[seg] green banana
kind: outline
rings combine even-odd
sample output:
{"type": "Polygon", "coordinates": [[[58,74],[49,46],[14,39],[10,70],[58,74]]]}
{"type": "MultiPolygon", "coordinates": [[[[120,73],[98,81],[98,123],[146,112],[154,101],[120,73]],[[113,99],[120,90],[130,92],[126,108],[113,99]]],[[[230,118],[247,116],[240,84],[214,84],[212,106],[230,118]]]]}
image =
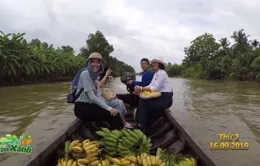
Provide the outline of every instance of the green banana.
{"type": "Polygon", "coordinates": [[[115,156],[116,154],[116,152],[114,150],[113,152],[107,151],[107,154],[111,156],[115,156]]]}
{"type": "Polygon", "coordinates": [[[137,140],[141,139],[140,138],[133,130],[127,129],[127,131],[131,136],[137,140]]]}
{"type": "Polygon", "coordinates": [[[135,145],[138,141],[138,140],[130,136],[125,139],[127,139],[134,143],[135,145]]]}
{"type": "Polygon", "coordinates": [[[117,143],[117,139],[115,139],[111,137],[110,138],[109,136],[105,138],[105,143],[106,141],[110,142],[117,143]]]}
{"type": "Polygon", "coordinates": [[[101,147],[105,146],[105,143],[102,141],[98,141],[98,143],[101,147]]]}
{"type": "Polygon", "coordinates": [[[125,151],[120,151],[121,156],[130,156],[131,152],[132,151],[127,150],[125,151]]]}
{"type": "Polygon", "coordinates": [[[129,148],[122,145],[118,145],[118,147],[117,145],[118,149],[123,150],[128,150],[129,148]]]}
{"type": "Polygon", "coordinates": [[[143,133],[141,130],[137,129],[134,129],[136,130],[132,130],[141,138],[142,138],[144,134],[143,133]]]}
{"type": "Polygon", "coordinates": [[[113,163],[114,162],[112,157],[108,155],[104,155],[105,159],[106,159],[111,163],[113,163]]]}
{"type": "Polygon", "coordinates": [[[124,128],[122,131],[121,129],[121,132],[124,136],[128,137],[126,136],[130,136],[130,135],[124,128]]]}
{"type": "Polygon", "coordinates": [[[142,144],[144,144],[144,146],[147,142],[148,141],[146,135],[143,135],[142,140],[142,144]]]}
{"type": "Polygon", "coordinates": [[[111,147],[116,147],[118,145],[116,143],[108,141],[105,141],[105,145],[107,145],[111,147]]]}
{"type": "Polygon", "coordinates": [[[120,135],[118,136],[122,136],[122,134],[119,130],[115,130],[115,132],[116,132],[120,135]]]}
{"type": "Polygon", "coordinates": [[[123,143],[127,146],[130,147],[132,147],[135,143],[127,139],[125,139],[123,143]]]}
{"type": "Polygon", "coordinates": [[[112,132],[107,128],[101,127],[101,130],[106,134],[110,134],[112,132]]]}
{"type": "Polygon", "coordinates": [[[147,148],[151,148],[152,146],[152,144],[150,142],[146,144],[145,147],[147,148]]]}
{"type": "Polygon", "coordinates": [[[112,147],[108,146],[104,148],[108,150],[111,151],[115,151],[117,147],[112,147]]]}
{"type": "Polygon", "coordinates": [[[99,136],[104,137],[107,136],[105,135],[107,134],[102,131],[97,131],[95,133],[99,136]]]}
{"type": "Polygon", "coordinates": [[[103,151],[107,153],[113,152],[115,150],[111,150],[107,148],[104,148],[103,151]]]}
{"type": "Polygon", "coordinates": [[[107,136],[117,140],[119,138],[113,133],[111,133],[107,136]]]}
{"type": "Polygon", "coordinates": [[[112,133],[118,137],[119,137],[123,134],[117,130],[113,130],[112,133]]]}

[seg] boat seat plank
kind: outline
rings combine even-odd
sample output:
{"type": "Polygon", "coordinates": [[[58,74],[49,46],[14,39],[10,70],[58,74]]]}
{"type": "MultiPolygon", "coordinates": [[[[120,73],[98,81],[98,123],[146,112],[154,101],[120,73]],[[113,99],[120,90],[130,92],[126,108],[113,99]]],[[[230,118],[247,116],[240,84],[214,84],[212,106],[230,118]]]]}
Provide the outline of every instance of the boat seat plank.
{"type": "Polygon", "coordinates": [[[185,145],[185,140],[184,139],[180,139],[178,140],[168,147],[166,150],[168,153],[174,153],[172,154],[182,153],[184,151],[185,145]]]}
{"type": "Polygon", "coordinates": [[[158,129],[158,127],[162,126],[165,122],[166,122],[168,121],[164,119],[166,118],[163,116],[159,118],[157,118],[159,119],[155,121],[149,128],[149,129],[148,133],[152,133],[158,129]]]}
{"type": "Polygon", "coordinates": [[[166,149],[174,142],[177,140],[178,140],[178,136],[174,130],[170,130],[168,133],[161,137],[156,139],[157,140],[152,140],[152,143],[153,145],[151,149],[151,152],[153,152],[157,150],[157,148],[162,147],[160,148],[166,149]]]}
{"type": "Polygon", "coordinates": [[[156,131],[154,132],[149,135],[149,137],[153,140],[164,135],[165,134],[170,130],[173,128],[171,124],[169,123],[165,123],[161,125],[160,125],[158,129],[153,131],[156,131]]]}

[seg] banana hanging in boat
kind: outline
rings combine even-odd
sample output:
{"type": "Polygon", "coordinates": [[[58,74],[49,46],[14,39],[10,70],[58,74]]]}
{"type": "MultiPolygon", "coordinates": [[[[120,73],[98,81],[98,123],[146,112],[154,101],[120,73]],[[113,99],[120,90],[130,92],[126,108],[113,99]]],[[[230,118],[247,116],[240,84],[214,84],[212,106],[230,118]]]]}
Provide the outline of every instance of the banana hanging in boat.
{"type": "Polygon", "coordinates": [[[79,140],[76,140],[72,141],[69,147],[69,150],[73,149],[71,148],[77,145],[80,141],[79,140]]]}
{"type": "Polygon", "coordinates": [[[71,158],[69,161],[68,159],[66,166],[72,166],[73,162],[73,160],[71,158]]]}
{"type": "Polygon", "coordinates": [[[83,151],[83,149],[81,147],[75,146],[71,148],[71,151],[79,153],[83,151]]]}

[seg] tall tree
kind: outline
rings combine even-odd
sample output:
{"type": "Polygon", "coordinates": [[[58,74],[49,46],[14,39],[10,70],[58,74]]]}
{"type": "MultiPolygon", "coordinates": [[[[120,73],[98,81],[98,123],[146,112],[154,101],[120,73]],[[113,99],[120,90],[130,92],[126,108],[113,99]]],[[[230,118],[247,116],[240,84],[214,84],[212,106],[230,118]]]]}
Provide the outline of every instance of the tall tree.
{"type": "Polygon", "coordinates": [[[113,45],[110,44],[102,33],[103,32],[97,31],[96,30],[95,34],[91,33],[86,41],[86,46],[82,47],[80,50],[80,55],[87,58],[93,52],[97,52],[101,53],[101,54],[107,63],[109,67],[113,70],[113,75],[116,76],[123,75],[125,71],[130,72],[134,72],[134,69],[130,66],[120,61],[116,58],[109,55],[114,51],[114,49],[113,45]]]}

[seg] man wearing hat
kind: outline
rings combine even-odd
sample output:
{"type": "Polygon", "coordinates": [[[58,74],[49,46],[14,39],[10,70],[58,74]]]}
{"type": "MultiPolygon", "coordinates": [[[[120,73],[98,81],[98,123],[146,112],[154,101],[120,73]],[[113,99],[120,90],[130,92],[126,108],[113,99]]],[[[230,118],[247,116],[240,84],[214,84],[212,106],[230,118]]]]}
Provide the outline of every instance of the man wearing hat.
{"type": "Polygon", "coordinates": [[[165,110],[166,109],[171,107],[173,102],[173,98],[172,100],[173,94],[172,85],[170,82],[168,75],[164,69],[165,69],[166,64],[161,57],[159,57],[152,60],[152,67],[155,73],[151,82],[148,86],[135,86],[135,93],[139,93],[146,90],[151,91],[157,91],[161,93],[161,96],[157,98],[153,99],[139,99],[137,116],[140,123],[145,130],[147,130],[148,126],[152,124],[154,122],[161,116],[162,116],[165,110]]]}

